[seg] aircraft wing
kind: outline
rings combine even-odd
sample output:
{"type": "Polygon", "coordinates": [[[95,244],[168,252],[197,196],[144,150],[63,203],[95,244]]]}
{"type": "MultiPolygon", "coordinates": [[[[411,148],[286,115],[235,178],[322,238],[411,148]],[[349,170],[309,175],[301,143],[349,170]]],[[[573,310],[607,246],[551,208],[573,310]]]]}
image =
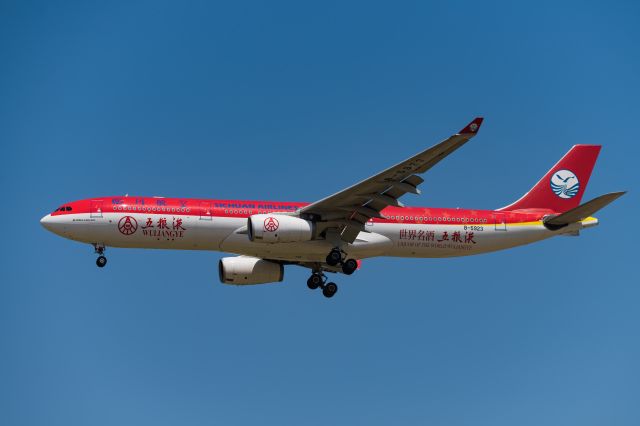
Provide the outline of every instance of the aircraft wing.
{"type": "Polygon", "coordinates": [[[302,217],[306,217],[319,221],[336,222],[342,240],[350,243],[354,241],[359,232],[364,229],[364,225],[369,219],[382,217],[379,212],[388,206],[403,206],[398,198],[407,193],[421,194],[417,187],[424,181],[418,174],[424,173],[440,161],[463,145],[469,140],[476,135],[483,121],[483,117],[477,117],[461,130],[447,139],[429,148],[406,160],[354,185],[302,208],[297,213],[302,217]]]}

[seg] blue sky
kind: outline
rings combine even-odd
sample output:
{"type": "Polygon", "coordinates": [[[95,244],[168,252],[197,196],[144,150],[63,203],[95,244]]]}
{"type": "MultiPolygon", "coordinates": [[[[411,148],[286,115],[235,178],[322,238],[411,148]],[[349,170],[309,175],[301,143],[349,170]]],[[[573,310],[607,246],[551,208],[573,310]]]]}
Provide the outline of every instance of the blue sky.
{"type": "Polygon", "coordinates": [[[488,2],[321,3],[279,2],[24,2],[0,4],[0,124],[3,231],[0,312],[0,423],[10,425],[238,425],[259,424],[640,425],[640,326],[637,233],[631,220],[637,211],[640,44],[640,8],[636,2],[488,2]],[[110,249],[108,267],[96,269],[92,248],[48,234],[37,220],[64,201],[96,196],[125,194],[314,201],[368,176],[448,136],[478,114],[487,118],[478,137],[426,174],[422,197],[405,196],[406,205],[497,208],[519,197],[574,143],[604,144],[585,198],[620,189],[632,191],[599,214],[601,225],[577,238],[560,237],[527,247],[475,257],[443,260],[372,259],[352,277],[339,277],[340,293],[331,301],[305,288],[306,270],[288,268],[284,283],[246,288],[225,287],[217,281],[217,253],[110,249]]]}

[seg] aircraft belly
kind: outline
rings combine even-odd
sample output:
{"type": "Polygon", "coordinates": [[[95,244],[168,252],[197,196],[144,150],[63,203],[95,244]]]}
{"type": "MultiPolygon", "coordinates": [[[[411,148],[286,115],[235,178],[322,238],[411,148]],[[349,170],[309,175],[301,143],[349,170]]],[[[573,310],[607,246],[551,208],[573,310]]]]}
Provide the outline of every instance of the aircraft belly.
{"type": "MultiPolygon", "coordinates": [[[[256,242],[251,242],[246,234],[232,233],[219,245],[222,251],[264,258],[289,261],[324,262],[328,253],[335,246],[332,242],[325,240],[316,240],[292,243],[277,243],[273,244],[256,242]]],[[[351,257],[359,259],[383,255],[391,248],[392,242],[386,237],[378,234],[361,232],[355,242],[341,247],[351,257]]]]}

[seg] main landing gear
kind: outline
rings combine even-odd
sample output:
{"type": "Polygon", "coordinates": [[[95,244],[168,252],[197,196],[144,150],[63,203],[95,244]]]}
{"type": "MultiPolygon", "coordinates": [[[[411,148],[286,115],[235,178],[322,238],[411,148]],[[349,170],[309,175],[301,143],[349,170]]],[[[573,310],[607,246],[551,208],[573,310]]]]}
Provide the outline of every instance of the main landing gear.
{"type": "Polygon", "coordinates": [[[326,283],[327,279],[325,275],[321,272],[314,272],[307,281],[307,285],[310,289],[314,290],[318,288],[322,288],[322,293],[325,297],[330,298],[334,296],[337,292],[338,288],[336,284],[332,282],[326,283]]]}
{"type": "MultiPolygon", "coordinates": [[[[318,264],[313,273],[307,280],[307,286],[313,290],[321,287],[324,297],[331,298],[338,292],[338,286],[332,282],[326,282],[328,281],[321,268],[320,264],[318,264]]],[[[333,267],[340,265],[343,273],[347,275],[353,274],[358,268],[357,260],[346,258],[346,253],[334,247],[326,257],[326,264],[333,267]]]]}
{"type": "Polygon", "coordinates": [[[106,248],[104,245],[98,244],[94,244],[95,253],[100,255],[97,257],[96,261],[96,265],[101,268],[105,266],[107,263],[107,259],[104,255],[104,252],[106,248]]]}
{"type": "Polygon", "coordinates": [[[357,261],[353,259],[343,259],[343,252],[336,248],[329,253],[326,258],[326,263],[330,266],[336,266],[339,264],[341,265],[342,271],[345,275],[351,275],[357,270],[358,266],[357,261]]]}

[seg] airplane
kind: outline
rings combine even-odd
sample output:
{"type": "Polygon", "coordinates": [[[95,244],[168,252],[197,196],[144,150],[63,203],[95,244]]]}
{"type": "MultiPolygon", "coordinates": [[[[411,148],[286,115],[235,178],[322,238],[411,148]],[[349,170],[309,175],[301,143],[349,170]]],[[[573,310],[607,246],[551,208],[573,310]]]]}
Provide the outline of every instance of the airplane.
{"type": "Polygon", "coordinates": [[[523,196],[507,206],[493,210],[420,207],[405,207],[399,198],[407,193],[420,194],[419,185],[425,180],[420,176],[476,136],[483,121],[483,117],[477,117],[461,130],[443,141],[369,178],[313,203],[125,196],[96,197],[65,203],[40,220],[47,230],[65,238],[93,245],[97,257],[96,264],[102,268],[108,263],[104,254],[106,247],[225,251],[237,255],[221,258],[217,264],[221,283],[243,286],[283,281],[285,265],[298,265],[312,270],[307,282],[309,289],[321,289],[324,296],[331,299],[339,288],[328,280],[327,273],[353,274],[359,268],[363,259],[381,256],[424,258],[438,258],[473,255],[506,249],[543,240],[558,235],[578,236],[581,230],[599,224],[593,214],[627,192],[608,193],[580,205],[601,146],[576,144],[523,196]]]}

